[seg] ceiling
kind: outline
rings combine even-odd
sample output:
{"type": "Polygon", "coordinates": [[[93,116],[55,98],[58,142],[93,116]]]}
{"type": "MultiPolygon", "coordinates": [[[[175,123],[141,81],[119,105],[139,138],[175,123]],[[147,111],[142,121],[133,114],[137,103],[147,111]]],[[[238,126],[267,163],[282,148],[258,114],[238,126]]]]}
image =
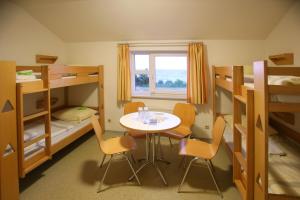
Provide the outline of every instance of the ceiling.
{"type": "Polygon", "coordinates": [[[295,0],[11,0],[23,8],[32,16],[54,33],[66,42],[103,41],[146,40],[166,40],[221,39],[265,39],[271,31],[292,5],[295,0]]]}

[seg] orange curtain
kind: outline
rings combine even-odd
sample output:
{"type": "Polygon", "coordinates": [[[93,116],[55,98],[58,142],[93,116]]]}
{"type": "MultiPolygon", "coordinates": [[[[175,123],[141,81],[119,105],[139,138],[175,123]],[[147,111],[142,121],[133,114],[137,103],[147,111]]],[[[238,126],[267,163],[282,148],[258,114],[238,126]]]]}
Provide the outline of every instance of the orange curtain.
{"type": "Polygon", "coordinates": [[[117,98],[118,102],[130,101],[131,99],[131,81],[130,66],[129,45],[127,44],[119,44],[118,47],[118,68],[117,87],[117,98]]]}
{"type": "Polygon", "coordinates": [[[206,68],[204,62],[204,51],[203,44],[201,43],[191,43],[190,45],[189,43],[188,54],[188,61],[187,80],[188,78],[187,85],[187,100],[189,103],[196,104],[203,104],[207,103],[207,93],[206,72],[206,68]]]}

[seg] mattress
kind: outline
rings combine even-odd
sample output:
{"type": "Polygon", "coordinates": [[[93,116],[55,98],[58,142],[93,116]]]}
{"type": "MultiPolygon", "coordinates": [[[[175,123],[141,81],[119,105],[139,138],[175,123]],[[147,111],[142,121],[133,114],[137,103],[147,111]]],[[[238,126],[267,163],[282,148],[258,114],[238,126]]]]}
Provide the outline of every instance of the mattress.
{"type": "MultiPolygon", "coordinates": [[[[68,122],[60,120],[51,121],[51,141],[52,145],[56,144],[61,141],[65,138],[71,135],[75,132],[79,130],[87,125],[91,122],[90,119],[87,119],[80,122],[81,123],[75,122],[68,122]]],[[[45,148],[45,140],[43,139],[36,143],[29,146],[24,149],[24,154],[25,160],[29,159],[36,154],[41,151],[45,148]]],[[[44,134],[44,125],[42,125],[37,123],[30,126],[29,130],[27,129],[25,132],[29,132],[30,129],[34,131],[29,135],[29,134],[24,135],[24,139],[32,139],[41,135],[44,134]]]]}
{"type": "Polygon", "coordinates": [[[24,75],[16,74],[16,81],[17,83],[28,82],[41,80],[41,73],[37,72],[32,72],[32,70],[26,70],[24,71],[31,72],[31,74],[29,75],[24,75]]]}

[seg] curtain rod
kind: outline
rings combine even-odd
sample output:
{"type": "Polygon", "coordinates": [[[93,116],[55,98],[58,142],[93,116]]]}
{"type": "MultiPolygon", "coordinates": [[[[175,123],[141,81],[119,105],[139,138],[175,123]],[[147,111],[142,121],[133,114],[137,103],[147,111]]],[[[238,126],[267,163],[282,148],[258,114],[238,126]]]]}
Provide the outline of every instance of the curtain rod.
{"type": "Polygon", "coordinates": [[[189,43],[185,42],[185,43],[180,42],[182,43],[129,43],[129,47],[138,47],[157,46],[163,47],[166,46],[188,46],[189,43]]]}

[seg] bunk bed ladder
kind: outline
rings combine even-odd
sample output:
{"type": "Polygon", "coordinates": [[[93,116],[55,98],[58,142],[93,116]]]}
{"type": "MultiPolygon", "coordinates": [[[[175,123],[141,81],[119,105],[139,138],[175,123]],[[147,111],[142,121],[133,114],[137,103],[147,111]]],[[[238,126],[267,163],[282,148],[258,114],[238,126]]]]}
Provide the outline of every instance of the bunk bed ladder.
{"type": "Polygon", "coordinates": [[[18,130],[18,148],[20,152],[18,155],[19,159],[19,177],[25,177],[25,175],[37,166],[52,158],[51,157],[51,125],[50,127],[51,119],[50,94],[48,79],[48,68],[46,67],[42,68],[43,88],[37,88],[39,89],[34,88],[29,91],[24,91],[21,84],[17,84],[17,105],[18,105],[17,109],[18,115],[17,114],[18,130]],[[44,107],[43,111],[25,116],[24,115],[24,95],[31,93],[43,93],[44,107]],[[25,122],[31,121],[38,118],[43,119],[45,127],[45,133],[42,135],[32,139],[32,140],[25,142],[24,140],[25,126],[25,122]],[[28,163],[26,162],[24,153],[25,153],[24,149],[29,146],[42,140],[46,141],[45,142],[45,147],[44,152],[35,155],[36,157],[33,162],[28,163]]]}
{"type": "MultiPolygon", "coordinates": [[[[234,80],[233,97],[233,109],[234,113],[233,124],[233,142],[234,146],[233,151],[233,176],[234,182],[239,190],[242,196],[243,200],[253,200],[254,171],[254,158],[253,154],[254,138],[253,129],[254,125],[253,121],[254,111],[254,90],[250,89],[243,86],[243,76],[233,75],[241,80],[234,80]],[[244,126],[242,122],[242,109],[241,105],[245,105],[246,109],[246,115],[247,127],[244,126]],[[246,140],[246,152],[244,152],[242,147],[243,143],[243,138],[247,139],[246,140]]],[[[237,70],[243,70],[239,68],[233,71],[235,74],[237,70]]]]}

